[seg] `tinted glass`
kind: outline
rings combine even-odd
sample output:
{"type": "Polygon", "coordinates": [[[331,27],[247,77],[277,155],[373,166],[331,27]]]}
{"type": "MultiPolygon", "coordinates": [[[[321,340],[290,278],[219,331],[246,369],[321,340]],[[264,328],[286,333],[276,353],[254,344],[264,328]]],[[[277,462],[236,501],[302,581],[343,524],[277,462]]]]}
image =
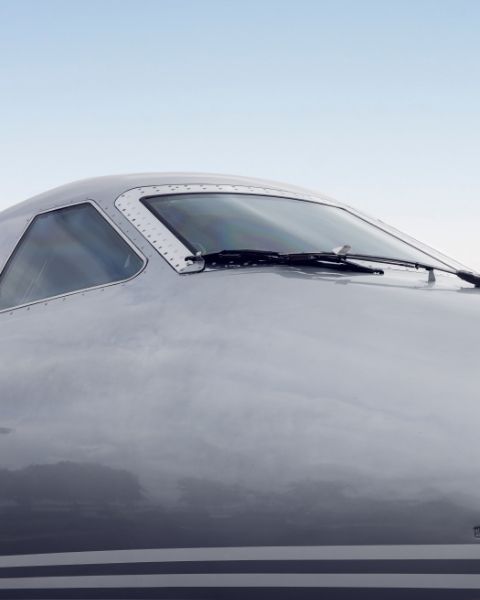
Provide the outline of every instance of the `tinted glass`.
{"type": "Polygon", "coordinates": [[[354,253],[399,258],[434,264],[440,264],[424,253],[341,208],[311,202],[279,197],[241,194],[199,193],[146,198],[143,203],[178,236],[191,250],[206,253],[224,250],[243,249],[266,250],[289,253],[331,251],[335,248],[348,244],[354,253]]]}
{"type": "Polygon", "coordinates": [[[127,279],[139,271],[143,263],[141,259],[91,204],[86,203],[38,215],[27,230],[0,277],[0,309],[8,308],[74,291],[127,279]]]}

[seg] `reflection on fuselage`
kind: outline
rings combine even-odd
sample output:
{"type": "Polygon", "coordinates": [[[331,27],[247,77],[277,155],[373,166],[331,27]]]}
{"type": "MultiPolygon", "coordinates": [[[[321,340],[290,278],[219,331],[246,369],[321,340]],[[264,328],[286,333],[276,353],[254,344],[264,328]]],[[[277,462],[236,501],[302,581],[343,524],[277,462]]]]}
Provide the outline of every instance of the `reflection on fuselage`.
{"type": "Polygon", "coordinates": [[[160,547],[326,545],[341,544],[382,544],[394,539],[399,543],[448,543],[464,541],[473,535],[470,525],[475,522],[476,509],[459,506],[447,499],[410,501],[391,498],[382,500],[366,493],[359,496],[355,491],[356,486],[330,481],[300,481],[279,491],[264,492],[222,482],[193,478],[178,481],[176,502],[163,502],[151,496],[135,475],[126,471],[95,464],[61,463],[46,465],[34,465],[18,470],[1,469],[0,474],[0,517],[3,525],[0,534],[0,553],[24,553],[160,547]]]}

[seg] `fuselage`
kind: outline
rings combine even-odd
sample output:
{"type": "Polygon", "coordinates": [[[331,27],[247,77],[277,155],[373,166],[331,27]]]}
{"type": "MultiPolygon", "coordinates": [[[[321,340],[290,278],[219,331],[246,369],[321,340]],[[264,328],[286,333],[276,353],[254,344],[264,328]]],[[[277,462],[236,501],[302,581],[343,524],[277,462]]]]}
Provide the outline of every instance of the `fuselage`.
{"type": "MultiPolygon", "coordinates": [[[[6,262],[29,222],[40,212],[89,200],[95,204],[132,244],[145,263],[136,276],[122,282],[33,302],[0,312],[0,467],[0,567],[13,569],[59,564],[68,553],[100,553],[147,550],[145,562],[155,562],[162,550],[207,553],[215,549],[217,559],[243,551],[243,560],[290,560],[293,553],[313,561],[342,559],[331,573],[360,573],[359,565],[390,558],[390,565],[376,563],[373,572],[413,574],[411,589],[429,561],[429,577],[449,572],[440,556],[462,563],[462,573],[477,574],[476,528],[479,524],[477,366],[479,350],[480,291],[452,276],[438,274],[433,284],[424,271],[385,266],[383,275],[301,267],[261,265],[179,274],[114,203],[126,190],[152,185],[202,183],[195,175],[146,175],[95,180],[55,190],[0,214],[0,264],[6,262]],[[402,547],[411,563],[406,571],[401,568],[402,547]],[[30,557],[47,554],[58,556],[52,563],[30,557]]],[[[249,181],[204,177],[204,182],[245,186],[249,181]]]]}

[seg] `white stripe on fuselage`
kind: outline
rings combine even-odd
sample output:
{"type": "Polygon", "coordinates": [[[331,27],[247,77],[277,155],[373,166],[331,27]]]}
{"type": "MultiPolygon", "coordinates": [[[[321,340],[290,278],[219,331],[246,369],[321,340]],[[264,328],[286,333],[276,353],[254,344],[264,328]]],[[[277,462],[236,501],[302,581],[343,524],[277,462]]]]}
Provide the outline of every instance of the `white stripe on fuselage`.
{"type": "Polygon", "coordinates": [[[480,589],[480,575],[476,574],[360,574],[356,573],[334,574],[291,574],[287,573],[277,574],[225,574],[174,574],[95,576],[0,578],[0,590],[25,589],[138,588],[238,588],[253,587],[332,588],[401,588],[424,589],[480,589]]]}
{"type": "Polygon", "coordinates": [[[444,545],[374,545],[330,546],[228,547],[204,548],[169,548],[118,550],[12,555],[0,555],[0,568],[38,566],[57,566],[91,564],[162,562],[242,561],[247,560],[253,561],[276,560],[471,560],[480,559],[480,544],[444,545]]]}

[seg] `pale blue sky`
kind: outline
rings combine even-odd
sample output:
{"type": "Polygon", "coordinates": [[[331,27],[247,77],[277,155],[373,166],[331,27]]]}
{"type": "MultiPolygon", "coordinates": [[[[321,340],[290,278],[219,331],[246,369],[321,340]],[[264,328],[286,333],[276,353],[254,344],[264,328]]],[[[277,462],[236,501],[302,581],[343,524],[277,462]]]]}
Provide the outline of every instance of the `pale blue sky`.
{"type": "Polygon", "coordinates": [[[277,179],[312,187],[377,216],[474,267],[480,268],[480,83],[480,0],[295,0],[115,0],[0,0],[0,209],[56,185],[88,176],[125,172],[179,170],[223,172],[277,179]]]}

